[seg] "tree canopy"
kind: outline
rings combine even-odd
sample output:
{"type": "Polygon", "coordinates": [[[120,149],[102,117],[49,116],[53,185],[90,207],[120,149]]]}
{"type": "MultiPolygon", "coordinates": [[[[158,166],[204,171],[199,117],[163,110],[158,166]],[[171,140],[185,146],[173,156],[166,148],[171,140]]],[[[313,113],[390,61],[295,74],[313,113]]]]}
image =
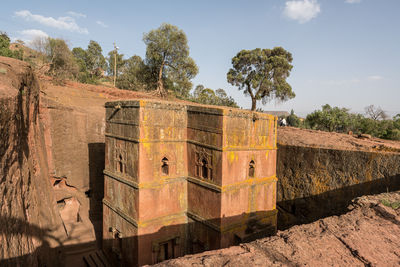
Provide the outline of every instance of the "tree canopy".
{"type": "Polygon", "coordinates": [[[219,89],[215,90],[215,91],[209,88],[206,88],[202,85],[197,85],[190,99],[191,100],[195,102],[205,104],[212,105],[227,106],[234,107],[238,107],[237,103],[236,103],[232,97],[228,96],[224,89],[219,89]]]}
{"type": "Polygon", "coordinates": [[[123,60],[123,65],[119,67],[119,71],[116,71],[121,74],[117,78],[116,84],[118,88],[139,91],[147,89],[148,80],[149,78],[150,72],[140,56],[135,55],[130,58],[126,60],[123,60]]]}
{"type": "Polygon", "coordinates": [[[241,50],[236,56],[232,58],[232,67],[227,74],[227,81],[231,84],[238,87],[240,90],[244,90],[245,95],[250,95],[252,102],[251,110],[256,110],[256,104],[258,100],[262,100],[263,105],[271,99],[277,99],[283,101],[296,97],[294,92],[286,80],[288,77],[293,66],[291,64],[293,55],[281,47],[276,47],[272,49],[263,49],[257,48],[253,50],[241,50]]]}
{"type": "MultiPolygon", "coordinates": [[[[400,140],[400,116],[395,116],[392,120],[388,119],[378,119],[364,116],[363,114],[350,113],[349,109],[336,107],[332,107],[327,104],[322,106],[322,110],[316,110],[310,114],[308,114],[303,124],[300,123],[299,127],[303,127],[317,130],[341,132],[346,133],[350,131],[356,134],[369,134],[379,138],[395,140],[400,140]]],[[[366,110],[370,107],[369,105],[366,110]]]]}
{"type": "Polygon", "coordinates": [[[388,118],[388,116],[385,111],[384,111],[379,107],[375,107],[374,105],[370,105],[366,107],[365,108],[365,112],[367,116],[374,120],[378,120],[383,119],[383,120],[388,118]]]}
{"type": "Polygon", "coordinates": [[[60,39],[48,38],[45,49],[45,53],[50,64],[49,74],[56,78],[57,82],[63,82],[65,78],[69,78],[73,76],[79,71],[79,67],[74,59],[73,55],[67,44],[64,39],[60,39]]]}
{"type": "Polygon", "coordinates": [[[187,38],[184,32],[174,25],[164,23],[159,28],[152,30],[144,35],[143,40],[147,46],[146,53],[146,63],[150,69],[153,69],[157,71],[157,77],[156,90],[159,95],[165,97],[167,94],[168,90],[173,90],[177,96],[187,96],[193,84],[189,81],[198,74],[198,68],[194,61],[189,55],[189,48],[187,42],[187,38]]]}
{"type": "Polygon", "coordinates": [[[88,45],[86,50],[80,47],[76,47],[71,50],[77,63],[79,67],[79,72],[77,76],[78,81],[85,83],[97,83],[98,78],[101,77],[103,71],[107,68],[107,64],[105,59],[102,53],[102,49],[100,45],[95,41],[91,40],[88,45]]]}
{"type": "Polygon", "coordinates": [[[22,59],[23,55],[23,53],[22,49],[17,50],[13,51],[10,48],[10,39],[6,33],[0,31],[0,56],[10,57],[18,59],[22,59]]]}
{"type": "Polygon", "coordinates": [[[89,72],[92,76],[100,76],[100,71],[105,70],[106,66],[106,62],[104,57],[102,54],[102,49],[100,45],[95,41],[91,40],[86,51],[86,58],[87,56],[86,62],[87,68],[89,72]]]}

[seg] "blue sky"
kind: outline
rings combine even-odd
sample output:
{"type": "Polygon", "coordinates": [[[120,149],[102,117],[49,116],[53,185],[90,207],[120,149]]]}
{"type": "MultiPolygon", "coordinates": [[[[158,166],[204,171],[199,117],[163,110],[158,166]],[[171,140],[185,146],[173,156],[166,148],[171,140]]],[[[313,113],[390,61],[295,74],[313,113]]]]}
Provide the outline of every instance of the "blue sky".
{"type": "Polygon", "coordinates": [[[143,34],[158,27],[164,22],[176,25],[186,33],[189,41],[190,53],[199,67],[199,73],[193,81],[194,85],[201,84],[212,89],[223,88],[243,107],[249,108],[251,100],[226,82],[226,74],[231,65],[231,58],[242,49],[267,48],[282,46],[293,54],[293,69],[288,80],[297,96],[292,100],[282,103],[271,102],[264,106],[257,104],[265,110],[287,110],[294,109],[296,113],[303,115],[316,109],[327,103],[331,105],[350,108],[354,112],[363,112],[365,106],[372,104],[381,107],[392,115],[400,113],[400,15],[400,0],[303,0],[201,1],[166,0],[152,1],[74,1],[21,1],[16,0],[3,3],[0,12],[0,30],[5,31],[13,38],[17,38],[28,41],[38,34],[67,39],[71,48],[78,46],[86,48],[90,40],[99,41],[105,55],[112,49],[114,41],[127,58],[135,54],[144,58],[146,48],[142,40],[143,34]]]}

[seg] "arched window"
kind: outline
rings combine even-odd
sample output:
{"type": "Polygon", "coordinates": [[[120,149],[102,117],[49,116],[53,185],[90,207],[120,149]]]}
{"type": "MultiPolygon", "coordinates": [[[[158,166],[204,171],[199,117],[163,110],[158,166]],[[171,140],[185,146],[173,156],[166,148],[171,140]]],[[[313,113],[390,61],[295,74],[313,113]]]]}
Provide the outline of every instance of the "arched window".
{"type": "Polygon", "coordinates": [[[169,175],[169,171],[168,158],[164,157],[162,160],[161,171],[162,171],[162,175],[169,175]]]}
{"type": "Polygon", "coordinates": [[[255,173],[255,163],[252,159],[249,164],[249,169],[248,176],[250,177],[254,177],[255,173]]]}
{"type": "Polygon", "coordinates": [[[125,174],[127,170],[126,171],[127,165],[127,153],[125,148],[125,144],[122,142],[118,142],[120,143],[115,144],[114,151],[114,170],[119,173],[121,174],[125,174]]]}
{"type": "Polygon", "coordinates": [[[208,179],[209,175],[208,177],[208,163],[206,159],[202,159],[202,178],[207,179],[208,179]]]}

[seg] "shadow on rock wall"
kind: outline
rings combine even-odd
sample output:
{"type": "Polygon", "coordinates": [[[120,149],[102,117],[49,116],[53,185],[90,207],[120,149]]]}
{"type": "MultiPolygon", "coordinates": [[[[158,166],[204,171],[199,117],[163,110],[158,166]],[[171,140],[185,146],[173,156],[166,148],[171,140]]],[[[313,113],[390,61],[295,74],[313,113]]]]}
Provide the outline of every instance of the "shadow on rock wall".
{"type": "Polygon", "coordinates": [[[101,248],[102,228],[103,215],[102,206],[102,200],[104,196],[104,178],[103,171],[105,167],[105,143],[88,143],[89,173],[89,189],[86,193],[90,200],[90,204],[89,217],[94,227],[98,247],[101,248]]]}
{"type": "Polygon", "coordinates": [[[345,214],[348,210],[348,207],[354,198],[370,194],[376,194],[400,190],[400,175],[377,179],[377,178],[371,181],[345,187],[329,191],[319,194],[301,198],[297,198],[293,200],[282,201],[277,203],[278,215],[278,229],[283,230],[297,224],[302,224],[309,223],[329,216],[345,214]]]}
{"type": "MultiPolygon", "coordinates": [[[[204,239],[204,229],[201,225],[212,223],[209,221],[202,223],[192,221],[184,224],[176,224],[162,227],[155,233],[142,235],[138,237],[118,235],[106,240],[102,240],[104,245],[104,253],[95,249],[95,242],[88,242],[72,245],[65,245],[69,240],[63,240],[59,239],[53,235],[54,229],[41,228],[18,219],[0,217],[0,225],[14,223],[22,226],[14,231],[3,232],[0,227],[0,235],[23,235],[30,236],[35,239],[41,245],[33,253],[12,258],[4,259],[0,259],[0,266],[24,266],[33,259],[38,261],[29,266],[63,266],[67,267],[71,266],[75,267],[86,266],[134,266],[146,264],[153,264],[167,259],[174,258],[188,254],[197,253],[207,250],[211,250],[221,248],[220,243],[223,238],[217,231],[208,229],[206,241],[204,239]],[[172,239],[167,239],[171,236],[175,237],[172,239]],[[34,229],[28,231],[25,229],[34,229]],[[170,247],[166,246],[167,242],[170,247]]],[[[268,227],[268,225],[262,225],[264,231],[259,231],[258,225],[252,224],[251,217],[269,216],[269,213],[258,212],[217,219],[222,221],[226,220],[235,221],[246,219],[248,223],[244,225],[243,232],[249,234],[254,233],[253,238],[247,238],[246,242],[252,241],[256,238],[262,238],[271,235],[274,231],[275,227],[268,227]]],[[[234,245],[241,243],[240,238],[237,238],[234,245]]],[[[211,221],[215,223],[215,219],[211,221]]]]}
{"type": "Polygon", "coordinates": [[[387,153],[372,151],[343,150],[313,147],[282,145],[278,144],[277,165],[277,207],[279,211],[278,222],[278,229],[282,230],[296,224],[308,223],[328,216],[341,214],[347,211],[347,207],[355,197],[392,191],[400,189],[400,153],[387,153]]]}

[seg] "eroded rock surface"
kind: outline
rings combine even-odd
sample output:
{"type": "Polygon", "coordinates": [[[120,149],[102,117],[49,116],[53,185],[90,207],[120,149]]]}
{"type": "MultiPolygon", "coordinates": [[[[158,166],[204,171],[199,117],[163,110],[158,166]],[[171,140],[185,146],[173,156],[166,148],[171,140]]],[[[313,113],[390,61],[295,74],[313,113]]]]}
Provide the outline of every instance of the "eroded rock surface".
{"type": "Polygon", "coordinates": [[[58,214],[48,175],[48,168],[42,129],[39,120],[39,94],[40,86],[28,64],[9,58],[0,57],[0,114],[0,232],[0,266],[41,266],[55,262],[55,254],[49,253],[50,249],[60,245],[61,241],[58,237],[64,238],[61,220],[58,214]]]}
{"type": "Polygon", "coordinates": [[[343,215],[330,217],[305,225],[295,226],[287,230],[278,232],[276,236],[257,240],[257,241],[221,250],[205,252],[201,254],[191,255],[161,263],[155,266],[265,266],[400,266],[400,207],[400,192],[394,192],[377,195],[365,196],[354,200],[349,212],[343,215]]]}
{"type": "Polygon", "coordinates": [[[298,129],[290,127],[281,127],[278,131],[278,151],[277,166],[278,188],[277,192],[278,222],[278,229],[285,229],[294,224],[308,223],[327,216],[342,214],[353,199],[360,196],[400,190],[400,150],[396,150],[400,147],[400,142],[374,138],[370,139],[360,139],[356,136],[344,134],[298,129]]]}

